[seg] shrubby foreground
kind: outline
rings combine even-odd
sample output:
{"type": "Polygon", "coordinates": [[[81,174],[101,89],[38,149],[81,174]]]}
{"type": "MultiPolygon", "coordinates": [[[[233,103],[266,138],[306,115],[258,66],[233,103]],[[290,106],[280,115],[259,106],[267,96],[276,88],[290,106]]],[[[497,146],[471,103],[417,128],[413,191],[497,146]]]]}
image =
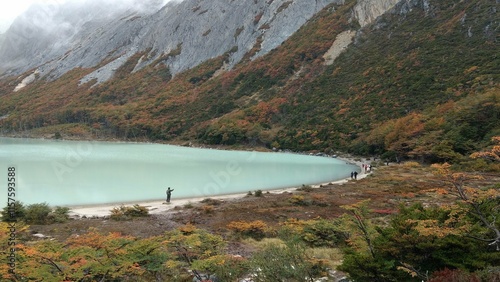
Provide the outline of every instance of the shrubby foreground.
{"type": "MultiPolygon", "coordinates": [[[[221,281],[240,281],[245,278],[254,281],[314,281],[322,276],[334,281],[332,270],[342,271],[355,281],[496,281],[500,278],[499,221],[500,194],[498,161],[490,159],[470,159],[460,165],[441,164],[430,167],[411,162],[390,166],[378,166],[370,176],[362,180],[277,195],[263,193],[259,198],[253,195],[227,202],[211,200],[175,208],[169,215],[170,226],[165,217],[151,217],[121,221],[98,219],[80,219],[46,225],[16,223],[16,274],[10,273],[7,264],[0,265],[2,279],[16,281],[42,280],[51,281],[188,281],[212,278],[221,281]],[[123,224],[141,226],[143,233],[132,234],[135,230],[111,231],[123,224]],[[31,235],[35,230],[54,235],[53,239],[34,239],[31,235]],[[481,166],[482,172],[470,170],[481,166]],[[164,230],[154,229],[165,225],[164,230]],[[83,226],[91,227],[83,231],[83,226]]],[[[0,243],[2,250],[9,250],[9,224],[1,223],[0,243]]],[[[486,154],[477,157],[491,156],[495,149],[486,154]]]]}

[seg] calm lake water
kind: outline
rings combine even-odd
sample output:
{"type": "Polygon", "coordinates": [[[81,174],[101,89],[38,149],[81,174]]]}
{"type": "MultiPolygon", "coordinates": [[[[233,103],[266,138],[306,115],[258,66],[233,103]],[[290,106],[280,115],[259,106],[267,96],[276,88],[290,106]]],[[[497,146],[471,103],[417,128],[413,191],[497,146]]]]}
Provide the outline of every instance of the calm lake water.
{"type": "Polygon", "coordinates": [[[159,144],[139,143],[64,141],[30,139],[0,138],[0,192],[1,207],[7,206],[8,167],[15,167],[16,179],[16,200],[28,204],[45,202],[51,205],[83,205],[140,201],[165,199],[165,191],[167,187],[173,188],[172,199],[179,198],[203,197],[252,191],[296,187],[302,185],[323,183],[349,177],[350,172],[359,168],[334,158],[310,156],[296,154],[231,151],[191,148],[159,144]]]}

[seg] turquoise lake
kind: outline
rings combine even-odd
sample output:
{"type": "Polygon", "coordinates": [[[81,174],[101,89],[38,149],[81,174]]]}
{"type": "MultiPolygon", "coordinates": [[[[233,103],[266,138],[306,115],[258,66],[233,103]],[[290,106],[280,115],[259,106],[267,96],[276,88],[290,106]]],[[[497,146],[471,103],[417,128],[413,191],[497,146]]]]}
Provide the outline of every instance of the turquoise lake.
{"type": "Polygon", "coordinates": [[[52,206],[59,205],[67,206],[132,202],[165,199],[165,190],[169,187],[173,188],[172,198],[182,198],[205,197],[259,190],[268,190],[323,183],[350,177],[350,172],[359,168],[334,158],[285,153],[238,151],[192,148],[160,144],[144,143],[78,141],[63,141],[34,139],[0,138],[0,192],[0,200],[6,207],[8,188],[8,167],[15,167],[16,200],[28,204],[45,202],[52,206]]]}

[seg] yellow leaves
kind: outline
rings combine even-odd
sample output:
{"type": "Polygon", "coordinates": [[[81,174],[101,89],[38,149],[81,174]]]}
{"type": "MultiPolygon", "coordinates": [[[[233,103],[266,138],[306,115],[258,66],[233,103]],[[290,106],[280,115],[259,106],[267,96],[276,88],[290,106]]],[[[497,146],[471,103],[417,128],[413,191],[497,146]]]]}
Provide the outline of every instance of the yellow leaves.
{"type": "Polygon", "coordinates": [[[417,277],[418,275],[417,273],[412,266],[406,263],[402,263],[402,266],[398,266],[397,269],[400,270],[401,270],[407,273],[412,277],[417,277]]]}
{"type": "Polygon", "coordinates": [[[466,218],[467,214],[467,209],[462,205],[454,205],[443,205],[440,209],[447,212],[447,217],[445,220],[431,219],[407,219],[406,222],[410,225],[415,226],[413,227],[421,236],[425,236],[441,238],[445,237],[449,235],[462,235],[465,233],[469,232],[472,227],[468,222],[466,218]]]}
{"type": "Polygon", "coordinates": [[[89,263],[89,261],[85,258],[79,257],[81,258],[76,257],[72,257],[70,261],[72,270],[73,269],[77,269],[76,270],[85,268],[89,263]]]}
{"type": "Polygon", "coordinates": [[[417,162],[413,161],[403,162],[403,167],[408,168],[417,168],[422,166],[417,162]]]}
{"type": "Polygon", "coordinates": [[[80,236],[74,236],[68,239],[68,243],[72,245],[79,246],[89,246],[93,248],[100,248],[104,244],[105,240],[102,235],[96,232],[92,231],[88,233],[80,236]]]}
{"type": "Polygon", "coordinates": [[[267,224],[260,220],[259,220],[249,222],[243,221],[233,221],[228,224],[227,227],[229,229],[239,233],[254,232],[264,232],[267,227],[267,224]]]}
{"type": "Polygon", "coordinates": [[[216,256],[212,256],[204,260],[206,262],[215,265],[221,266],[225,264],[227,259],[229,258],[228,255],[214,255],[216,256]]]}
{"type": "MultiPolygon", "coordinates": [[[[145,273],[146,273],[146,270],[142,267],[136,262],[132,262],[134,263],[129,263],[129,264],[126,270],[127,275],[134,274],[139,276],[139,277],[145,273]]],[[[119,277],[123,277],[121,276],[116,276],[119,277]]]]}
{"type": "Polygon", "coordinates": [[[194,233],[197,229],[194,225],[190,224],[187,224],[181,227],[179,227],[179,231],[181,231],[184,235],[188,235],[194,233]]]}
{"type": "Polygon", "coordinates": [[[435,169],[435,173],[438,175],[445,176],[450,174],[451,170],[451,165],[448,163],[444,163],[442,164],[432,164],[431,167],[435,169]]]}
{"type": "Polygon", "coordinates": [[[182,266],[181,262],[180,262],[176,260],[167,260],[164,265],[167,269],[176,269],[180,267],[181,266],[182,266]]]}
{"type": "Polygon", "coordinates": [[[340,206],[350,212],[340,217],[340,224],[339,229],[349,234],[349,237],[347,243],[355,249],[359,251],[368,252],[373,256],[373,251],[372,240],[376,237],[378,233],[375,229],[375,226],[368,217],[369,212],[368,209],[368,203],[371,201],[369,199],[350,205],[340,206]]]}
{"type": "Polygon", "coordinates": [[[0,274],[3,279],[5,279],[5,281],[16,281],[16,278],[12,272],[12,270],[10,266],[6,263],[1,263],[0,266],[0,274]]]}
{"type": "Polygon", "coordinates": [[[454,185],[461,185],[466,181],[483,179],[484,178],[479,175],[475,175],[467,173],[459,172],[453,172],[451,168],[451,165],[447,163],[442,163],[444,164],[434,164],[430,166],[434,169],[435,174],[443,177],[449,182],[450,182],[454,185]]]}
{"type": "Polygon", "coordinates": [[[384,137],[384,143],[386,147],[392,150],[397,151],[402,150],[414,143],[413,139],[419,135],[423,133],[424,127],[423,116],[420,114],[412,113],[407,116],[397,119],[392,126],[386,125],[390,129],[384,137]]]}
{"type": "Polygon", "coordinates": [[[479,158],[488,159],[494,161],[500,161],[500,136],[495,136],[490,140],[495,144],[499,144],[493,146],[490,151],[480,152],[476,152],[470,155],[471,158],[479,158]]]}
{"type": "Polygon", "coordinates": [[[482,191],[483,198],[496,198],[500,197],[500,190],[494,189],[487,189],[489,190],[482,191]]]}
{"type": "Polygon", "coordinates": [[[408,199],[416,198],[414,197],[416,196],[415,193],[411,192],[410,192],[406,193],[401,193],[401,197],[408,199]]]}
{"type": "Polygon", "coordinates": [[[496,189],[491,189],[483,190],[474,188],[466,187],[465,186],[464,190],[468,197],[467,202],[478,202],[482,201],[486,199],[490,199],[498,197],[500,197],[500,191],[496,189]]]}
{"type": "Polygon", "coordinates": [[[449,191],[447,189],[443,188],[433,188],[435,189],[431,189],[425,190],[425,192],[429,192],[434,193],[441,195],[445,195],[449,194],[449,191]]]}
{"type": "MultiPolygon", "coordinates": [[[[500,161],[500,157],[497,152],[476,152],[470,155],[471,158],[478,158],[489,159],[493,160],[500,161]]],[[[493,149],[496,151],[500,150],[500,149],[496,148],[493,149]]],[[[500,146],[496,146],[494,147],[498,147],[500,146]]]]}
{"type": "Polygon", "coordinates": [[[286,222],[281,223],[281,225],[285,226],[297,232],[302,232],[307,224],[306,221],[297,219],[295,218],[290,218],[285,221],[286,222]]]}
{"type": "Polygon", "coordinates": [[[23,251],[25,255],[30,256],[38,256],[40,254],[38,250],[35,248],[29,246],[23,245],[18,245],[17,248],[18,251],[23,251]]]}
{"type": "Polygon", "coordinates": [[[469,74],[473,72],[479,68],[478,66],[473,66],[469,68],[465,70],[464,69],[464,74],[469,74]]]}
{"type": "Polygon", "coordinates": [[[408,223],[412,223],[416,224],[414,228],[422,236],[436,236],[434,237],[442,238],[452,234],[460,234],[459,230],[454,227],[449,227],[441,225],[437,220],[431,219],[426,220],[407,220],[408,223]]]}
{"type": "MultiPolygon", "coordinates": [[[[69,281],[91,281],[104,279],[119,280],[126,278],[135,279],[147,277],[142,275],[148,272],[147,276],[156,271],[158,266],[162,266],[163,270],[167,269],[172,273],[176,273],[196,260],[202,260],[221,255],[225,242],[220,236],[213,235],[203,230],[197,229],[190,224],[177,230],[168,232],[163,235],[145,239],[140,239],[115,233],[102,234],[94,229],[83,235],[71,237],[64,242],[46,240],[16,245],[18,258],[24,262],[18,269],[21,276],[34,280],[61,281],[65,279],[69,281]],[[188,232],[187,236],[184,232],[188,232]]],[[[225,265],[230,260],[220,256],[216,265],[225,265]]]]}
{"type": "Polygon", "coordinates": [[[343,209],[353,212],[362,212],[367,210],[367,206],[370,201],[370,199],[366,199],[368,200],[363,200],[356,203],[349,205],[347,205],[339,206],[343,209]]]}
{"type": "Polygon", "coordinates": [[[289,202],[294,205],[302,205],[306,202],[304,202],[305,198],[303,195],[293,195],[293,196],[289,198],[289,202]]]}

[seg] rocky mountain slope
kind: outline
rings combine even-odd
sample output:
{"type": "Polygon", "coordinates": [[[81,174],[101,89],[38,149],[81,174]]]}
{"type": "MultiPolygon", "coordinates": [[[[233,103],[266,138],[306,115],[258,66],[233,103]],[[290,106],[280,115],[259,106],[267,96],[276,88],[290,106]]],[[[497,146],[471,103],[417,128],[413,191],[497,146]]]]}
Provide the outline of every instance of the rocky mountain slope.
{"type": "Polygon", "coordinates": [[[134,53],[145,52],[133,69],[136,71],[153,62],[159,60],[166,64],[173,75],[202,63],[208,59],[228,53],[228,68],[234,66],[258,43],[261,47],[254,57],[262,56],[279,45],[316,13],[328,4],[343,1],[333,0],[320,0],[312,2],[303,0],[293,1],[280,0],[272,1],[232,1],[224,0],[206,1],[196,0],[172,1],[160,8],[158,0],[138,1],[124,6],[114,5],[112,1],[92,1],[82,2],[69,2],[57,7],[46,7],[41,4],[31,9],[14,23],[5,36],[9,44],[4,44],[0,52],[0,61],[6,73],[18,74],[36,67],[42,76],[52,80],[77,67],[88,68],[95,67],[105,60],[108,61],[92,73],[82,79],[82,84],[95,78],[99,83],[110,79],[116,69],[123,65],[134,53]]]}
{"type": "Polygon", "coordinates": [[[91,19],[76,16],[65,18],[63,11],[77,8],[68,6],[56,11],[58,41],[39,30],[30,34],[38,40],[13,39],[23,33],[23,21],[19,20],[8,32],[0,53],[3,78],[0,82],[0,129],[3,134],[29,133],[33,136],[55,136],[89,138],[111,138],[176,142],[193,141],[211,144],[245,144],[297,150],[350,150],[357,153],[409,156],[435,160],[450,160],[488,145],[490,138],[500,132],[499,78],[498,3],[491,1],[374,0],[326,1],[285,0],[235,1],[226,0],[206,1],[183,0],[167,2],[148,2],[140,9],[124,6],[112,15],[103,14],[91,19]]]}

